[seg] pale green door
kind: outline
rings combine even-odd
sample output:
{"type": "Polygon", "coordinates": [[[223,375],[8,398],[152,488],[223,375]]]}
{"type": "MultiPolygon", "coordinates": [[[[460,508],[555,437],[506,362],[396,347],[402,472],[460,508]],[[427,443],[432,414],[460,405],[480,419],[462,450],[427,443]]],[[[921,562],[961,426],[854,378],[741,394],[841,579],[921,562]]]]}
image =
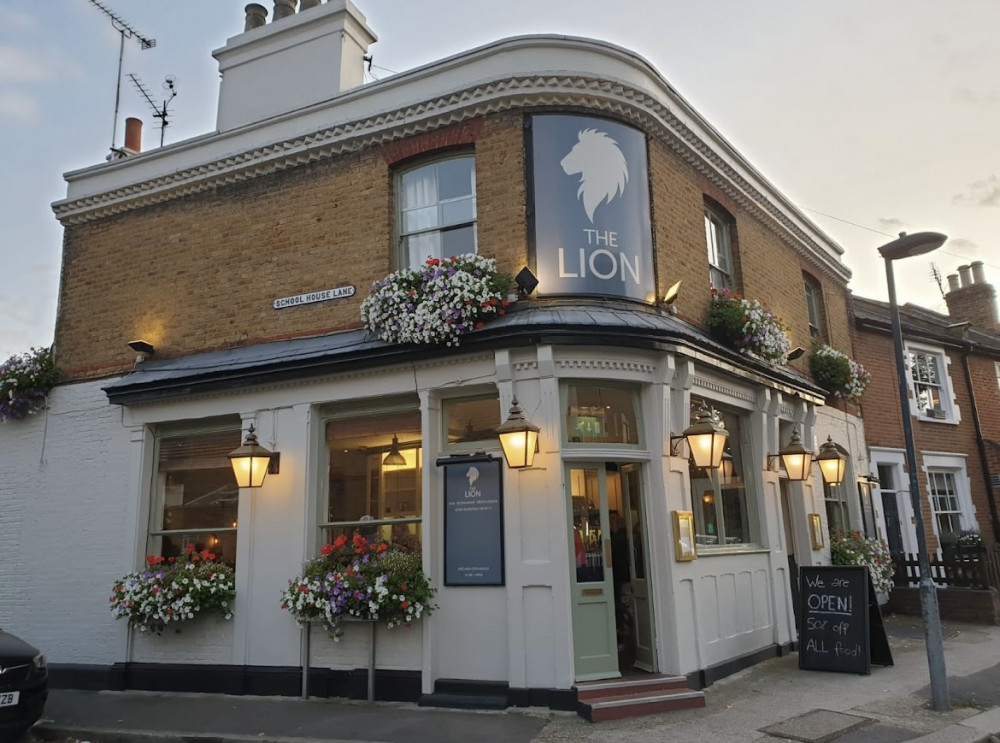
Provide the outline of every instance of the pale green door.
{"type": "Polygon", "coordinates": [[[609,526],[607,472],[604,463],[568,466],[569,500],[571,532],[571,577],[575,679],[579,681],[619,677],[615,619],[614,592],[610,562],[611,546],[609,526]]]}

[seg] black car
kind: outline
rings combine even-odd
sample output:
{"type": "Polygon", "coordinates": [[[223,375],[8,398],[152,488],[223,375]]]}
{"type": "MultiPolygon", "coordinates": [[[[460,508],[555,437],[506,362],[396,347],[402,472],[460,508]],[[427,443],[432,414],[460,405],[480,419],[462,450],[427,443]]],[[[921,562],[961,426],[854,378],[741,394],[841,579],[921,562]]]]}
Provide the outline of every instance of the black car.
{"type": "Polygon", "coordinates": [[[48,692],[48,671],[45,657],[34,647],[14,635],[0,629],[0,743],[18,740],[42,715],[48,692]]]}

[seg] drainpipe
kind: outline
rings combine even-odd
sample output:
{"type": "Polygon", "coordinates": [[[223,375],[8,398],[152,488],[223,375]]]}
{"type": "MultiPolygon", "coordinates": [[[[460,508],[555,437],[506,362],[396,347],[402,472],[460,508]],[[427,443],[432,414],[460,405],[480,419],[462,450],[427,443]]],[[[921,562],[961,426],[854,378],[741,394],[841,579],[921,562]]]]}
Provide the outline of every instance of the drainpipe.
{"type": "Polygon", "coordinates": [[[972,346],[971,342],[965,341],[963,345],[962,360],[966,383],[971,403],[972,413],[976,434],[977,447],[986,488],[994,537],[995,541],[1000,542],[1000,522],[998,518],[995,496],[989,475],[989,467],[979,413],[968,359],[972,346]]]}

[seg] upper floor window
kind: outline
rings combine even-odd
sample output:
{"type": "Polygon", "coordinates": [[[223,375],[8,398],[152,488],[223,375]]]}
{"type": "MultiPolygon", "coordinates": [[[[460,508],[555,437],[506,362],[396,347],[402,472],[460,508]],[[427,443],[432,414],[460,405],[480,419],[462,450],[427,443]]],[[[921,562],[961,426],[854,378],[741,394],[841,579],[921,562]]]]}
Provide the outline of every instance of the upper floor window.
{"type": "Polygon", "coordinates": [[[430,257],[442,257],[477,252],[475,157],[467,154],[434,161],[402,172],[397,179],[398,229],[399,259],[401,267],[418,267],[430,257]]]}
{"type": "Polygon", "coordinates": [[[818,281],[808,274],[803,274],[805,295],[808,317],[810,335],[814,338],[821,338],[824,334],[824,322],[822,288],[818,281]]]}
{"type": "Polygon", "coordinates": [[[472,444],[476,444],[478,448],[499,447],[499,440],[495,429],[501,425],[501,413],[498,394],[493,393],[486,395],[443,400],[443,406],[446,441],[446,447],[462,450],[468,450],[472,444]]]}
{"type": "Polygon", "coordinates": [[[908,344],[907,351],[907,358],[910,375],[914,413],[932,419],[956,422],[960,419],[953,401],[950,381],[947,370],[947,359],[941,350],[918,347],[908,344]]]}
{"type": "Polygon", "coordinates": [[[724,289],[735,289],[734,283],[732,253],[732,220],[724,213],[706,206],[705,211],[705,228],[708,260],[710,268],[710,280],[712,288],[719,290],[724,289]]]}
{"type": "Polygon", "coordinates": [[[227,454],[240,445],[241,433],[238,418],[233,424],[203,425],[185,430],[180,428],[161,432],[156,441],[155,467],[152,486],[153,503],[147,549],[148,554],[166,557],[177,557],[192,548],[197,551],[207,550],[215,554],[217,561],[236,567],[238,505],[239,489],[227,454]]]}

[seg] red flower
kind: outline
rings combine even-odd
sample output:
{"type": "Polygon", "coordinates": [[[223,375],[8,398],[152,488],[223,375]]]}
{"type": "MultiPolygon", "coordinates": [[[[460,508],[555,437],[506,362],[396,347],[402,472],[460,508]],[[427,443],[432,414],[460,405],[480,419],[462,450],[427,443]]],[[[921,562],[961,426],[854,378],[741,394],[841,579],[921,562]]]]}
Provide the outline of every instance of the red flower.
{"type": "Polygon", "coordinates": [[[380,543],[377,547],[377,552],[381,553],[386,551],[388,549],[388,545],[384,543],[380,543]]]}
{"type": "Polygon", "coordinates": [[[475,327],[477,330],[482,328],[484,325],[485,324],[481,321],[476,323],[475,327]]]}
{"type": "Polygon", "coordinates": [[[334,542],[334,546],[337,548],[343,547],[346,543],[347,539],[346,535],[340,534],[334,542]]]}
{"type": "MultiPolygon", "coordinates": [[[[325,556],[333,553],[335,549],[334,545],[330,544],[325,544],[320,550],[321,555],[325,556]]],[[[339,539],[344,537],[340,537],[339,539]]]]}
{"type": "Polygon", "coordinates": [[[400,605],[403,609],[407,609],[410,605],[409,601],[403,600],[400,605]]]}
{"type": "Polygon", "coordinates": [[[156,556],[152,555],[147,555],[146,560],[147,564],[151,565],[155,565],[156,563],[156,556]]]}
{"type": "Polygon", "coordinates": [[[188,543],[186,547],[186,551],[189,555],[193,553],[195,551],[195,547],[194,543],[188,543]]]}
{"type": "Polygon", "coordinates": [[[191,562],[197,562],[201,559],[199,555],[195,553],[196,554],[191,554],[190,558],[191,562]]]}
{"type": "Polygon", "coordinates": [[[400,589],[405,592],[406,591],[408,590],[408,585],[404,583],[402,585],[401,583],[400,589]]]}
{"type": "Polygon", "coordinates": [[[301,584],[297,587],[298,591],[302,593],[307,593],[309,590],[308,586],[301,584]]]}

